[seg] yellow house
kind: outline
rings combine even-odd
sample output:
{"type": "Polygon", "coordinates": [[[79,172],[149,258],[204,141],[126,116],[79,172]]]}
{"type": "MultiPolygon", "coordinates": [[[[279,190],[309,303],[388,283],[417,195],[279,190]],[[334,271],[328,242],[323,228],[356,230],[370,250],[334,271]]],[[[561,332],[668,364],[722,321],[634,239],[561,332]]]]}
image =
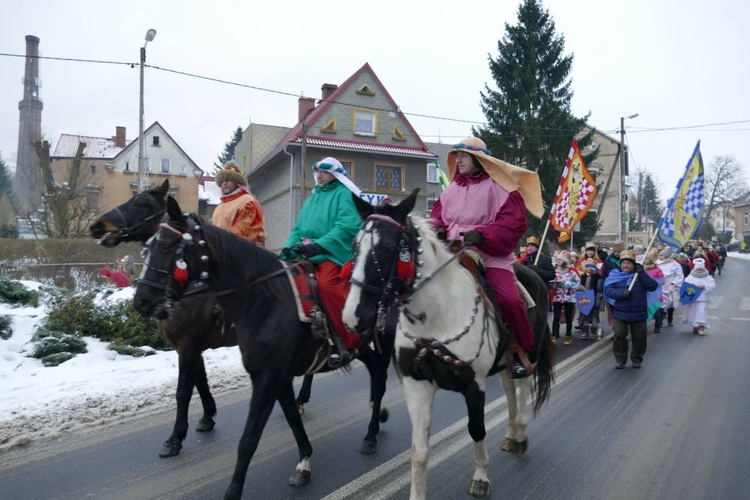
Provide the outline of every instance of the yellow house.
{"type": "MultiPolygon", "coordinates": [[[[138,170],[138,140],[126,140],[126,128],[118,126],[114,137],[96,137],[66,134],[62,134],[51,157],[54,176],[57,183],[65,183],[80,142],[85,144],[80,172],[80,176],[85,176],[88,209],[90,213],[103,213],[126,201],[138,192],[139,179],[138,170]]],[[[168,178],[170,185],[170,193],[185,211],[198,213],[198,185],[203,172],[158,122],[154,122],[144,133],[144,170],[147,174],[149,187],[159,186],[168,178]]]]}

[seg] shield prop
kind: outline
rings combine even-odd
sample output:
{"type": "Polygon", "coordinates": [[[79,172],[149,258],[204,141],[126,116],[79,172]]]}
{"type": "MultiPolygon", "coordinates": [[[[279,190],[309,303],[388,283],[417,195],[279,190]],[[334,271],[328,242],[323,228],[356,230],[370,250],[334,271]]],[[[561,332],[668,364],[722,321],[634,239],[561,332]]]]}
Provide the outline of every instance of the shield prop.
{"type": "Polygon", "coordinates": [[[701,294],[703,289],[698,287],[691,283],[684,282],[680,289],[680,302],[684,305],[691,303],[696,301],[701,294]]]}
{"type": "Polygon", "coordinates": [[[584,316],[588,316],[592,311],[595,305],[595,290],[587,290],[585,291],[580,291],[576,292],[576,303],[578,308],[584,316]]]}

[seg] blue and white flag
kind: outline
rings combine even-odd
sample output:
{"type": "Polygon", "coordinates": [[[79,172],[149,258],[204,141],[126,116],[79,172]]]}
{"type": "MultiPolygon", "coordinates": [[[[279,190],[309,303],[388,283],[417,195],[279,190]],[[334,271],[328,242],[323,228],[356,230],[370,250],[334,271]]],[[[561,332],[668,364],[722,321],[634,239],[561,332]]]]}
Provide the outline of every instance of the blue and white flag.
{"type": "Polygon", "coordinates": [[[675,195],[668,203],[667,209],[658,224],[659,239],[667,245],[679,248],[687,242],[698,230],[702,221],[703,209],[705,202],[704,171],[699,140],[687,165],[683,178],[678,182],[675,195]]]}

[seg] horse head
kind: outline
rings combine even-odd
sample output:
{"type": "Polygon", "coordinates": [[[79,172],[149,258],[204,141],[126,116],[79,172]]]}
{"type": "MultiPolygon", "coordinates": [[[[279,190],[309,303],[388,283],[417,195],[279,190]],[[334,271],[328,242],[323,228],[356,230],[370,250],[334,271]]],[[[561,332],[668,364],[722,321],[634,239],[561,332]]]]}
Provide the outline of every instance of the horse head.
{"type": "Polygon", "coordinates": [[[169,181],[165,180],[160,187],[139,193],[124,203],[106,213],[92,223],[89,229],[92,237],[97,239],[99,243],[107,247],[113,247],[122,242],[130,242],[134,241],[144,243],[157,231],[160,221],[166,210],[166,201],[169,189],[169,181]]]}
{"type": "Polygon", "coordinates": [[[169,196],[166,205],[169,220],[160,224],[154,235],[146,242],[144,252],[145,259],[142,273],[137,282],[134,300],[134,308],[145,317],[151,316],[161,320],[167,317],[174,303],[179,301],[183,296],[195,293],[208,287],[209,267],[209,258],[206,242],[203,238],[201,226],[193,215],[183,214],[176,200],[169,196]]]}
{"type": "Polygon", "coordinates": [[[399,204],[374,207],[358,197],[354,197],[355,204],[364,224],[354,241],[355,260],[352,266],[351,287],[343,312],[343,319],[349,329],[362,333],[375,327],[384,328],[386,310],[392,306],[406,301],[413,290],[416,280],[422,276],[416,270],[422,263],[416,258],[421,252],[419,246],[421,239],[409,215],[414,207],[419,187],[399,204]]]}

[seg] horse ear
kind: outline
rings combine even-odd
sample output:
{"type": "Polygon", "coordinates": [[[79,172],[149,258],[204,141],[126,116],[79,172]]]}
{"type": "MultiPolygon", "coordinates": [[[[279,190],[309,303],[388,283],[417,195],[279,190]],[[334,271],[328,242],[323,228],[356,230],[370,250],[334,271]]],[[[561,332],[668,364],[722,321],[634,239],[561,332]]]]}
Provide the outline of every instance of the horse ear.
{"type": "Polygon", "coordinates": [[[156,191],[166,196],[168,192],[169,188],[169,181],[170,180],[166,179],[165,180],[162,184],[156,191]]]}
{"type": "Polygon", "coordinates": [[[177,221],[181,220],[182,216],[182,211],[178,203],[174,197],[168,196],[167,199],[167,212],[169,216],[171,221],[177,221]]]}
{"type": "Polygon", "coordinates": [[[396,206],[397,211],[398,215],[401,219],[405,220],[407,215],[413,210],[415,205],[418,193],[420,190],[420,188],[415,188],[409,196],[396,206]]]}
{"type": "Polygon", "coordinates": [[[371,215],[375,210],[373,206],[358,196],[352,193],[352,198],[359,214],[362,219],[364,220],[371,215]]]}

